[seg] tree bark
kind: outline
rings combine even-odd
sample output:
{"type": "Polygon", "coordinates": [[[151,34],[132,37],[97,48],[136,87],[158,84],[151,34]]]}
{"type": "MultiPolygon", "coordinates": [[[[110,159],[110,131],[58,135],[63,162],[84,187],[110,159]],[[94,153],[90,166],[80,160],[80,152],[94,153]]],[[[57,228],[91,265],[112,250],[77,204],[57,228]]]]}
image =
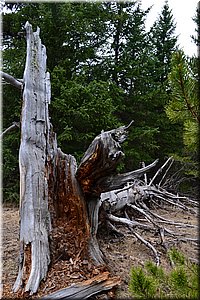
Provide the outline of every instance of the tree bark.
{"type": "Polygon", "coordinates": [[[27,55],[23,81],[24,85],[23,96],[23,103],[21,119],[21,142],[19,154],[20,174],[20,261],[18,275],[13,288],[14,292],[21,290],[32,294],[37,292],[40,282],[48,276],[48,266],[59,259],[80,259],[90,254],[96,264],[104,264],[103,257],[99,249],[96,237],[98,225],[98,205],[101,192],[101,187],[96,188],[99,179],[113,172],[116,168],[118,161],[123,155],[120,144],[125,138],[125,126],[119,129],[103,133],[96,138],[86,153],[78,169],[74,157],[63,153],[57,146],[56,136],[49,121],[48,108],[51,92],[49,74],[46,70],[46,49],[41,43],[39,35],[39,27],[35,33],[28,21],[25,26],[27,34],[27,55]]]}
{"type": "Polygon", "coordinates": [[[124,186],[129,181],[139,177],[157,164],[157,160],[150,165],[138,170],[122,174],[117,174],[116,168],[121,159],[125,155],[122,151],[121,145],[125,140],[127,136],[127,130],[130,125],[128,126],[122,126],[116,129],[110,130],[112,131],[103,132],[93,140],[81,161],[76,173],[76,177],[80,184],[85,196],[85,200],[87,205],[90,223],[89,253],[97,265],[100,265],[104,263],[103,256],[99,248],[96,236],[98,227],[98,221],[101,193],[117,189],[124,186]]]}

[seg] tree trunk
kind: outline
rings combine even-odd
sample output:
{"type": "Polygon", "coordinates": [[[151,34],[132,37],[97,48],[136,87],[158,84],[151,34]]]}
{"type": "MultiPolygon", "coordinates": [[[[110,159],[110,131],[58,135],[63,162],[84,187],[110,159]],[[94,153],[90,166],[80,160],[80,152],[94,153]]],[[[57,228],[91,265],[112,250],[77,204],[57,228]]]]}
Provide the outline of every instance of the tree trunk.
{"type": "Polygon", "coordinates": [[[21,143],[19,153],[20,179],[20,257],[19,272],[14,287],[14,291],[18,290],[20,286],[25,286],[25,291],[36,292],[40,282],[46,276],[50,259],[50,252],[48,238],[51,225],[48,207],[48,189],[46,164],[47,158],[49,131],[49,126],[48,105],[50,101],[50,84],[49,75],[46,71],[46,49],[41,43],[39,36],[39,27],[35,33],[32,32],[32,26],[26,22],[27,42],[27,51],[26,64],[24,74],[24,80],[23,103],[21,119],[21,143]]]}
{"type": "Polygon", "coordinates": [[[76,167],[76,162],[73,156],[64,154],[57,146],[56,137],[52,130],[48,114],[48,105],[50,102],[50,82],[49,75],[46,71],[46,49],[41,43],[39,36],[39,29],[33,33],[31,24],[26,23],[27,39],[27,55],[24,76],[23,107],[21,121],[21,142],[19,155],[20,173],[20,259],[19,272],[13,289],[16,293],[20,287],[24,287],[25,292],[30,291],[31,294],[36,293],[40,283],[47,275],[48,265],[59,257],[67,256],[70,257],[80,256],[86,253],[89,235],[89,226],[84,198],[82,191],[75,177],[76,167]]]}

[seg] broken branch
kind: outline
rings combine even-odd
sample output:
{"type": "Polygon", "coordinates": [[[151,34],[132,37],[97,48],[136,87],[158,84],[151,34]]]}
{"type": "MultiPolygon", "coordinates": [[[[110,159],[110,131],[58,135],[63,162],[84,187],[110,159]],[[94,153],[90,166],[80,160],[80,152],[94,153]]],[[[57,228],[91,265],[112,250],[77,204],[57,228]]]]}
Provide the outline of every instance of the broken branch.
{"type": "Polygon", "coordinates": [[[13,122],[13,124],[2,132],[0,136],[0,138],[4,138],[2,137],[8,132],[16,128],[19,128],[20,127],[20,123],[18,122],[13,122]]]}
{"type": "Polygon", "coordinates": [[[12,76],[4,72],[0,71],[1,76],[5,81],[14,86],[18,89],[22,90],[23,86],[23,83],[12,76]]]}

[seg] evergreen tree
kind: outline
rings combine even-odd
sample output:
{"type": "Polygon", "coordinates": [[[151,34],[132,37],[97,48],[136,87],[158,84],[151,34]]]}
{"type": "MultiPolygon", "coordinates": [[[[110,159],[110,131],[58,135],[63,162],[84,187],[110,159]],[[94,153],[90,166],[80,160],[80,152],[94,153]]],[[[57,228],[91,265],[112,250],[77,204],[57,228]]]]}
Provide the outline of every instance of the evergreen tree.
{"type": "MultiPolygon", "coordinates": [[[[199,65],[200,58],[197,56],[187,57],[181,49],[173,54],[170,66],[171,72],[169,73],[168,80],[171,92],[171,100],[166,106],[166,111],[167,115],[172,122],[176,124],[181,124],[183,127],[182,141],[184,145],[181,152],[175,156],[177,161],[177,165],[183,169],[182,175],[185,179],[182,185],[182,189],[189,191],[196,196],[196,190],[197,184],[196,179],[198,176],[198,164],[199,130],[200,115],[199,114],[199,65]]],[[[198,32],[200,23],[199,6],[196,11],[196,15],[193,19],[196,24],[196,32],[198,32]]],[[[191,36],[192,40],[198,47],[199,37],[191,36]]]]}
{"type": "Polygon", "coordinates": [[[157,125],[158,130],[157,139],[157,145],[159,145],[158,151],[162,153],[160,157],[161,159],[174,153],[180,154],[183,148],[182,137],[183,128],[181,124],[172,124],[166,115],[165,111],[165,107],[169,102],[171,98],[171,92],[167,82],[168,75],[170,71],[171,66],[170,62],[173,54],[177,48],[177,36],[175,36],[175,30],[176,26],[173,19],[172,10],[169,8],[168,1],[166,1],[162,9],[160,14],[150,30],[149,35],[150,48],[151,56],[154,57],[152,66],[151,66],[154,71],[151,73],[153,78],[154,86],[151,99],[152,99],[153,104],[151,107],[153,110],[151,116],[152,124],[155,122],[157,125]]]}
{"type": "Polygon", "coordinates": [[[170,87],[172,91],[172,99],[166,107],[166,111],[168,116],[170,120],[176,123],[179,122],[183,124],[184,128],[183,139],[185,146],[185,153],[187,153],[193,157],[197,156],[198,144],[198,128],[200,120],[198,109],[198,87],[197,64],[197,60],[193,58],[191,59],[187,58],[182,51],[177,51],[172,58],[171,64],[172,68],[169,77],[169,81],[170,87]]]}
{"type": "MultiPolygon", "coordinates": [[[[116,108],[112,98],[119,93],[111,83],[104,81],[96,81],[88,75],[92,66],[94,66],[98,60],[98,50],[106,40],[105,29],[107,26],[104,20],[104,11],[101,4],[97,3],[36,3],[32,4],[20,3],[20,5],[5,5],[11,9],[10,13],[3,16],[4,51],[3,52],[3,67],[5,71],[17,78],[21,78],[24,68],[26,52],[26,44],[24,32],[24,26],[27,20],[33,25],[34,30],[40,26],[42,39],[47,48],[48,67],[51,74],[52,92],[52,99],[51,114],[55,132],[57,132],[59,141],[63,151],[80,156],[94,137],[97,134],[103,129],[109,129],[119,125],[119,123],[114,115],[116,108]]],[[[4,138],[3,144],[4,166],[4,199],[13,198],[11,194],[7,195],[6,190],[11,191],[10,186],[14,186],[13,179],[10,175],[15,169],[16,183],[19,182],[18,163],[19,133],[13,132],[4,138]]],[[[21,108],[20,101],[20,94],[9,86],[5,86],[3,98],[4,99],[3,108],[4,113],[3,124],[4,129],[11,125],[13,121],[19,121],[21,108]]],[[[12,194],[18,195],[17,183],[12,194]]]]}
{"type": "Polygon", "coordinates": [[[164,83],[168,76],[172,54],[177,48],[176,46],[177,42],[177,36],[175,36],[175,30],[176,26],[174,22],[172,11],[169,7],[168,2],[169,1],[165,1],[165,3],[162,9],[161,13],[156,21],[153,25],[150,31],[150,38],[152,49],[154,53],[157,60],[156,68],[158,73],[157,79],[159,82],[164,83]]]}
{"type": "MultiPolygon", "coordinates": [[[[157,157],[161,159],[180,148],[181,124],[171,125],[171,121],[166,116],[164,107],[169,102],[170,96],[169,89],[166,88],[165,79],[170,70],[168,63],[175,48],[174,26],[171,13],[166,3],[159,18],[152,28],[149,34],[145,29],[145,22],[149,9],[143,11],[137,1],[128,2],[101,2],[31,3],[5,4],[11,9],[10,13],[3,16],[4,49],[3,54],[3,67],[5,71],[17,78],[21,77],[23,73],[26,53],[26,44],[24,30],[24,26],[27,20],[32,24],[34,29],[40,27],[42,40],[47,49],[47,64],[51,75],[52,97],[50,109],[51,121],[58,136],[59,146],[67,153],[73,154],[78,158],[82,155],[91,141],[102,129],[107,130],[120,125],[127,125],[133,118],[134,124],[130,131],[130,137],[125,146],[126,157],[123,164],[127,170],[137,168],[141,161],[148,163],[157,157]]],[[[12,132],[9,136],[5,136],[3,152],[5,161],[4,184],[4,191],[7,187],[10,179],[10,187],[13,181],[10,175],[12,167],[16,170],[15,174],[18,181],[18,162],[19,132],[12,132]],[[13,144],[12,151],[8,148],[13,144]]],[[[20,94],[9,86],[5,86],[3,98],[3,125],[4,129],[11,125],[13,121],[19,121],[21,108],[20,101],[20,94]]]]}

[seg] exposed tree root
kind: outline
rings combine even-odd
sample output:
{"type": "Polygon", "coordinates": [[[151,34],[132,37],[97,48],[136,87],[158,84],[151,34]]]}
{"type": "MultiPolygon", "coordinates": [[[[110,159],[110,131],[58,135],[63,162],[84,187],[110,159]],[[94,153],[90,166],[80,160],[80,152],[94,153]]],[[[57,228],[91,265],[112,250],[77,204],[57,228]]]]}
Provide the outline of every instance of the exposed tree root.
{"type": "MultiPolygon", "coordinates": [[[[198,214],[198,202],[183,196],[176,195],[169,192],[160,186],[173,162],[173,158],[171,156],[159,169],[148,183],[148,179],[146,174],[144,174],[144,181],[137,179],[128,183],[127,185],[120,189],[101,194],[101,206],[107,215],[106,216],[109,225],[115,232],[119,232],[118,228],[113,224],[119,224],[127,226],[135,237],[152,251],[154,255],[156,264],[159,265],[160,261],[159,257],[159,253],[154,244],[146,239],[135,230],[148,230],[157,234],[160,238],[160,245],[162,245],[164,249],[168,250],[170,244],[173,244],[181,242],[189,242],[197,244],[198,242],[198,238],[191,236],[189,232],[185,231],[194,228],[198,229],[197,225],[195,225],[182,221],[175,221],[167,217],[161,215],[157,212],[161,210],[166,214],[167,208],[171,205],[175,211],[184,210],[186,214],[198,214]],[[166,167],[167,169],[164,173],[163,178],[161,178],[158,185],[153,185],[159,174],[163,172],[166,167]]],[[[143,162],[143,168],[145,165],[143,162]]]]}

